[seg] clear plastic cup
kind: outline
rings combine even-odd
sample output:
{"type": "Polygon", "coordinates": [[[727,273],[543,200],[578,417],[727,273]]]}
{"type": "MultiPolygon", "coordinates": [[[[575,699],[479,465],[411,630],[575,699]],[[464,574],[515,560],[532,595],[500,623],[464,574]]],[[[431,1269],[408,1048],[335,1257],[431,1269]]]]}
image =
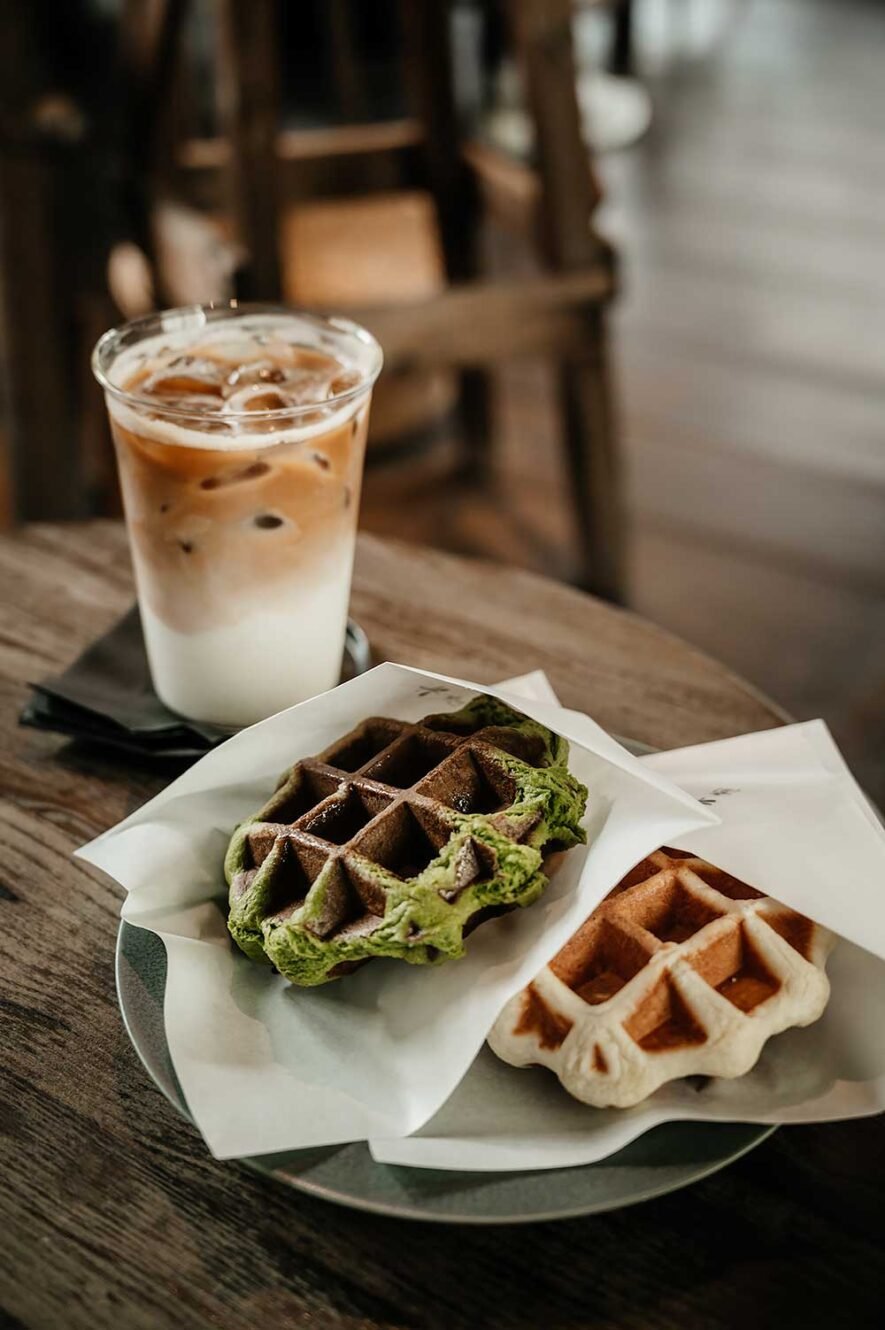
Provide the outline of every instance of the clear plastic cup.
{"type": "Polygon", "coordinates": [[[235,304],[170,310],[112,329],[100,339],[93,354],[93,372],[104,390],[117,457],[147,653],[156,692],[167,706],[186,717],[233,727],[247,725],[335,685],[340,677],[371,392],[383,359],[373,336],[349,320],[317,317],[279,307],[235,304]]]}

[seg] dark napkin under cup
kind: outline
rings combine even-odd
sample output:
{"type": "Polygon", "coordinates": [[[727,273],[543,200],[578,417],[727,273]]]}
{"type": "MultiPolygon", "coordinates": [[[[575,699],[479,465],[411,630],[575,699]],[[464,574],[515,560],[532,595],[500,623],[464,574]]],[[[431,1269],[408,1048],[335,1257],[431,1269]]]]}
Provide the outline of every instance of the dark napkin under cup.
{"type": "MultiPolygon", "coordinates": [[[[151,681],[138,608],[134,605],[115,626],[86,649],[64,673],[30,685],[33,695],[19,717],[23,724],[111,746],[136,755],[184,759],[199,757],[231,734],[232,729],[183,718],[169,710],[156,695],[151,681]]],[[[370,652],[364,632],[352,621],[348,623],[342,678],[349,678],[370,668],[370,652]]]]}

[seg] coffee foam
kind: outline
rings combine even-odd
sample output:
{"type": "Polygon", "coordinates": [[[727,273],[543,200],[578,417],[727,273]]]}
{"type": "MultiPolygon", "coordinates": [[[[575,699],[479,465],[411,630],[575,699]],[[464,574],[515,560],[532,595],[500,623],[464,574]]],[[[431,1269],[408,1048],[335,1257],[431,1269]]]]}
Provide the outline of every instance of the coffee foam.
{"type": "Polygon", "coordinates": [[[193,347],[223,349],[230,362],[247,361],[263,350],[265,338],[271,337],[298,346],[302,341],[305,348],[333,357],[344,370],[357,370],[366,380],[364,390],[355,392],[340,404],[320,402],[311,406],[293,407],[278,429],[260,412],[254,413],[255,427],[250,430],[248,414],[228,418],[221,412],[208,411],[190,416],[164,413],[162,401],[151,402],[148,397],[139,406],[106,392],[108,411],[120,426],[140,436],[166,444],[221,452],[263,449],[318,438],[339,427],[363,409],[372,383],[372,366],[368,363],[373,348],[356,345],[364,354],[361,359],[343,355],[335,337],[318,343],[314,324],[295,315],[247,314],[238,319],[194,324],[193,317],[170,316],[170,328],[119,353],[107,378],[120,390],[147,364],[171,352],[185,353],[193,347]]]}

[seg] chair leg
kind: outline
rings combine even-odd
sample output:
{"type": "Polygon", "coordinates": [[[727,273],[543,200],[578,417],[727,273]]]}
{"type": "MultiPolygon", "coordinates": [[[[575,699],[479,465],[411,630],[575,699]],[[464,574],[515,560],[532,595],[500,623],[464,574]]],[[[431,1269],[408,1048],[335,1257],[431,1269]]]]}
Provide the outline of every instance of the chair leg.
{"type": "MultiPolygon", "coordinates": [[[[450,5],[439,0],[400,0],[399,9],[403,36],[404,74],[413,113],[423,128],[422,151],[426,183],[434,199],[448,281],[462,284],[476,278],[480,267],[478,225],[479,208],[477,190],[460,153],[459,112],[455,100],[450,34],[450,5]]],[[[459,476],[476,484],[488,479],[492,439],[491,382],[487,371],[470,368],[460,373],[459,404],[462,446],[458,464],[459,476]]]]}
{"type": "Polygon", "coordinates": [[[609,71],[613,74],[623,76],[631,76],[634,70],[633,29],[634,11],[633,0],[618,0],[612,15],[613,25],[612,43],[609,59],[609,71]]]}
{"type": "Polygon", "coordinates": [[[558,371],[568,478],[577,525],[579,560],[578,584],[588,591],[614,603],[625,602],[624,569],[625,532],[611,387],[603,313],[594,311],[589,317],[587,348],[579,356],[561,364],[558,371]]]}
{"type": "Polygon", "coordinates": [[[280,77],[276,20],[279,0],[250,0],[249,4],[226,0],[220,10],[222,117],[230,144],[231,157],[229,179],[231,210],[236,222],[238,238],[246,250],[246,261],[235,276],[236,295],[241,299],[277,301],[281,298],[282,284],[278,206],[278,166],[276,152],[279,113],[280,77]]]}
{"type": "Polygon", "coordinates": [[[464,369],[460,376],[459,413],[462,433],[459,470],[460,477],[474,484],[486,484],[490,477],[494,427],[492,394],[493,384],[490,372],[483,369],[464,369]]]}

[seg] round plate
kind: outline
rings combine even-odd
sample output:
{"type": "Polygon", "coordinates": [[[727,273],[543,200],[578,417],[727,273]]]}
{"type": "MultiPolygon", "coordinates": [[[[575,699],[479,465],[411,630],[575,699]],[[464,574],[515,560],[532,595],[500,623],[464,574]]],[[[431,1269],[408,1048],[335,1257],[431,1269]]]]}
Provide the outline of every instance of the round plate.
{"type": "MultiPolygon", "coordinates": [[[[614,1209],[658,1196],[698,1180],[736,1160],[771,1134],[775,1127],[743,1124],[672,1123],[659,1126],[600,1163],[561,1169],[512,1173],[465,1173],[376,1164],[364,1143],[262,1156],[242,1161],[251,1167],[315,1196],[359,1209],[418,1220],[466,1223],[513,1223],[572,1217],[614,1209]]],[[[159,936],[122,921],[117,939],[116,978],[119,1002],[126,1030],[143,1064],[159,1088],[183,1116],[190,1116],[173,1068],[165,1034],[163,1010],[166,975],[166,951],[159,936]]]]}

